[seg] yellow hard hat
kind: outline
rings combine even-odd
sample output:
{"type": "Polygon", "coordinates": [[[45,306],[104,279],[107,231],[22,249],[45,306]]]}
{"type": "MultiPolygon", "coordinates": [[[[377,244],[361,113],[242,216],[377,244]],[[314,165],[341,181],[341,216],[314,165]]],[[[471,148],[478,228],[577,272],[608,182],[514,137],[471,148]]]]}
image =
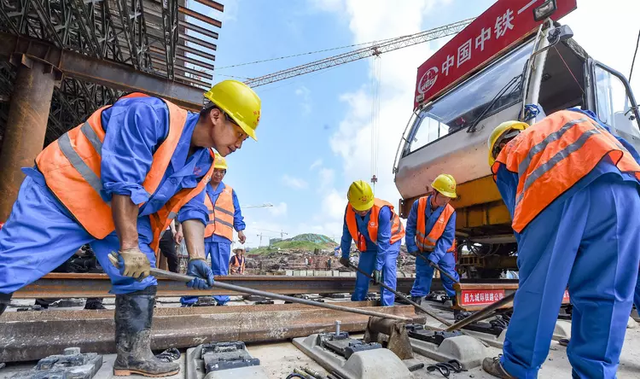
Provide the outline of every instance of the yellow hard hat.
{"type": "Polygon", "coordinates": [[[214,165],[214,169],[222,169],[227,170],[228,168],[226,161],[226,159],[219,154],[220,153],[215,152],[215,158],[214,165]]]}
{"type": "Polygon", "coordinates": [[[255,131],[260,120],[261,106],[261,101],[257,94],[249,87],[244,83],[234,80],[226,80],[216,84],[208,91],[203,95],[229,116],[236,123],[241,127],[244,132],[252,138],[257,141],[255,131]]]}
{"type": "Polygon", "coordinates": [[[364,211],[368,210],[372,208],[374,204],[374,197],[373,192],[369,184],[361,180],[359,180],[352,183],[349,188],[347,196],[349,202],[352,207],[357,211],[364,211]]]}
{"type": "Polygon", "coordinates": [[[521,121],[507,121],[502,123],[495,128],[490,135],[488,139],[488,158],[489,166],[492,166],[494,163],[499,151],[495,151],[500,142],[511,134],[515,134],[514,136],[518,134],[530,126],[526,123],[521,121]]]}
{"type": "Polygon", "coordinates": [[[437,191],[441,194],[447,197],[452,198],[457,198],[456,189],[456,182],[453,176],[446,174],[439,174],[435,179],[431,185],[433,189],[437,191]]]}

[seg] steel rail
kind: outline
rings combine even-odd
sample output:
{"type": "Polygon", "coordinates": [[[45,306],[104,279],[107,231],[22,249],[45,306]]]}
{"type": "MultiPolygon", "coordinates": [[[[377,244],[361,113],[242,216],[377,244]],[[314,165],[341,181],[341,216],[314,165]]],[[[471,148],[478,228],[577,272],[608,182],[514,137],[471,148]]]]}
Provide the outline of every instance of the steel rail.
{"type": "MultiPolygon", "coordinates": [[[[286,276],[282,275],[233,275],[216,277],[215,281],[287,295],[302,294],[317,294],[350,293],[355,289],[355,277],[286,276]]],[[[68,273],[50,273],[37,281],[25,287],[14,293],[13,298],[52,298],[115,297],[108,292],[111,288],[111,283],[107,274],[95,273],[72,274],[68,273]]],[[[158,279],[158,297],[177,297],[185,295],[201,296],[220,295],[240,295],[236,292],[217,288],[206,291],[199,291],[188,288],[182,283],[158,279]]],[[[406,293],[411,289],[414,278],[398,278],[397,290],[406,293]]],[[[436,290],[441,288],[440,281],[434,280],[432,288],[436,290]]]]}
{"type": "MultiPolygon", "coordinates": [[[[311,334],[334,331],[335,320],[341,320],[341,330],[352,333],[365,331],[368,320],[367,316],[330,310],[319,311],[314,307],[296,304],[276,304],[272,305],[252,305],[213,307],[174,308],[158,307],[154,312],[151,346],[153,350],[161,350],[172,347],[179,348],[192,347],[202,343],[218,341],[271,342],[306,336],[311,334]]],[[[95,311],[88,310],[64,311],[50,310],[46,312],[6,312],[0,318],[0,362],[30,361],[61,353],[65,347],[78,346],[84,351],[102,354],[115,353],[113,310],[95,311]]],[[[383,313],[414,318],[415,322],[424,322],[424,317],[415,314],[413,306],[374,307],[372,302],[337,302],[343,306],[365,310],[375,310],[383,313]]]]}
{"type": "MultiPolygon", "coordinates": [[[[410,321],[410,319],[405,317],[393,315],[388,315],[375,311],[369,310],[355,309],[327,303],[320,302],[283,295],[273,293],[220,282],[214,282],[211,287],[225,289],[253,295],[296,303],[338,311],[356,313],[368,316],[396,319],[402,321],[410,321]]],[[[151,268],[150,273],[158,278],[164,278],[179,282],[187,283],[197,279],[193,276],[168,271],[155,268],[151,268]]]]}

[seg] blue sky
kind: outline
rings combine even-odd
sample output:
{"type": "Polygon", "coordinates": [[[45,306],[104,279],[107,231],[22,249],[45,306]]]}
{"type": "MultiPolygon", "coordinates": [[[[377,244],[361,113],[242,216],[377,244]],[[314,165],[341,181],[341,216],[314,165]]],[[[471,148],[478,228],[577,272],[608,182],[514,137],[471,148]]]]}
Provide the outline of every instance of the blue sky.
{"type": "MultiPolygon", "coordinates": [[[[263,107],[257,142],[248,141],[241,150],[228,157],[229,170],[224,182],[236,189],[241,205],[275,204],[272,208],[244,209],[249,247],[259,245],[258,234],[263,233],[263,244],[283,230],[291,236],[305,232],[320,233],[339,239],[348,186],[353,180],[362,179],[368,181],[371,176],[371,146],[372,58],[257,88],[263,107]]],[[[242,78],[259,76],[346,51],[342,50],[226,69],[225,66],[365,42],[413,33],[478,15],[492,4],[492,0],[404,0],[400,1],[316,0],[302,1],[280,0],[226,0],[224,13],[209,11],[209,15],[223,22],[217,49],[215,82],[226,79],[230,75],[242,78]]],[[[382,55],[380,59],[380,100],[377,196],[397,205],[399,197],[391,173],[392,163],[400,137],[412,110],[412,97],[417,67],[446,41],[440,40],[382,55]]],[[[609,0],[607,10],[598,9],[598,0],[578,0],[579,10],[563,20],[571,25],[578,40],[592,55],[628,75],[637,25],[628,7],[640,7],[621,0],[609,0]],[[626,52],[604,43],[602,33],[592,30],[597,21],[615,22],[616,26],[608,37],[625,46],[626,52]],[[626,27],[618,18],[621,14],[629,19],[626,27]]],[[[633,82],[637,97],[640,90],[640,66],[633,82]]],[[[191,0],[190,7],[203,12],[208,10],[191,0]]]]}

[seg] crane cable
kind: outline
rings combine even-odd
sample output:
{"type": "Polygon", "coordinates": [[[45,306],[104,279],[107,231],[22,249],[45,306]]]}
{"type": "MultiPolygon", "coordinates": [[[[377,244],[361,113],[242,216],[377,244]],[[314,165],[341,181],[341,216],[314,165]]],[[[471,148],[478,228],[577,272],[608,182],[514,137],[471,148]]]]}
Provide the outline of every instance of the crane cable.
{"type": "Polygon", "coordinates": [[[379,91],[380,87],[381,71],[381,60],[380,55],[374,55],[373,65],[372,66],[371,88],[372,93],[371,104],[371,181],[374,194],[377,181],[379,136],[379,123],[380,101],[380,95],[379,91]]]}

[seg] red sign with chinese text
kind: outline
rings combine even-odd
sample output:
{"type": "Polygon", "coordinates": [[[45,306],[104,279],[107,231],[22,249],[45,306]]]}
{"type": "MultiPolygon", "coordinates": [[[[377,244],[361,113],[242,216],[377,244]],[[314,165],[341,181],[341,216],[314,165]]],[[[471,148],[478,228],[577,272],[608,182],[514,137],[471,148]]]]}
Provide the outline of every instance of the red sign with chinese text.
{"type": "Polygon", "coordinates": [[[489,289],[485,290],[462,290],[460,297],[461,301],[460,306],[482,305],[488,305],[500,300],[505,297],[505,291],[502,289],[489,289]]]}
{"type": "MultiPolygon", "coordinates": [[[[543,21],[535,21],[533,10],[543,4],[546,0],[499,0],[440,49],[418,68],[416,87],[414,101],[414,109],[419,105],[418,96],[422,97],[421,102],[427,102],[453,85],[466,77],[469,73],[486,64],[495,57],[535,31],[543,21]]],[[[550,16],[556,21],[574,10],[577,6],[576,0],[557,0],[557,10],[550,16]]]]}

